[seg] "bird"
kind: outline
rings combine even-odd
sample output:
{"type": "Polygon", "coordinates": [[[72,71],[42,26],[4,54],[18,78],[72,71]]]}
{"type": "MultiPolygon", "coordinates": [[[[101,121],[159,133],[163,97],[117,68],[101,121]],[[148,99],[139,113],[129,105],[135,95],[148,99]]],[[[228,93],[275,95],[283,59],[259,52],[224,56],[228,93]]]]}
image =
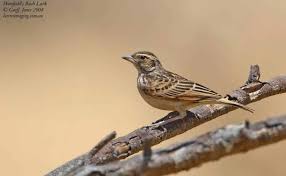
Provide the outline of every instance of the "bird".
{"type": "Polygon", "coordinates": [[[220,94],[203,85],[188,79],[184,77],[172,72],[165,69],[162,65],[157,56],[151,52],[147,51],[139,51],[129,55],[121,57],[134,65],[138,72],[137,83],[137,87],[141,96],[147,103],[153,107],[163,110],[172,111],[177,111],[179,114],[179,118],[183,118],[187,115],[187,111],[192,108],[197,106],[209,104],[218,104],[231,105],[253,113],[254,110],[244,105],[234,101],[229,100],[227,96],[224,97],[220,94]]]}

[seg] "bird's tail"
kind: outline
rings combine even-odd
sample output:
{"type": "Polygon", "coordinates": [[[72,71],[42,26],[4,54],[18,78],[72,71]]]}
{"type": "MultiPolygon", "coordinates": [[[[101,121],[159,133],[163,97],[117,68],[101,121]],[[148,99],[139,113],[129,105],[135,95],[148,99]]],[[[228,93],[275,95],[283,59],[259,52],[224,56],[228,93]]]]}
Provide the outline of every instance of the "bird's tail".
{"type": "Polygon", "coordinates": [[[229,100],[225,98],[220,98],[222,99],[217,100],[218,103],[223,104],[235,106],[250,112],[253,113],[254,111],[254,110],[242,104],[229,100]]]}

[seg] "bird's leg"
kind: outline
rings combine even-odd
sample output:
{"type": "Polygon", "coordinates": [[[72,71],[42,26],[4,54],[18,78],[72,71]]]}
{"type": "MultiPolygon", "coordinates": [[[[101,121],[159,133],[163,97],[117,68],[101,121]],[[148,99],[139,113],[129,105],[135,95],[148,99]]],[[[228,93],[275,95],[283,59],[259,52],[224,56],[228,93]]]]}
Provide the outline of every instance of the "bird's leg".
{"type": "Polygon", "coordinates": [[[152,127],[157,128],[157,127],[165,125],[174,121],[182,119],[186,117],[187,115],[187,111],[185,110],[180,110],[182,111],[177,111],[179,114],[176,116],[163,121],[160,121],[151,125],[152,127]]]}
{"type": "Polygon", "coordinates": [[[187,111],[185,110],[180,110],[182,111],[177,111],[179,112],[179,116],[176,118],[181,119],[182,119],[186,117],[187,115],[187,111]]]}
{"type": "Polygon", "coordinates": [[[154,122],[151,123],[153,124],[159,123],[165,121],[166,121],[179,115],[179,113],[175,111],[174,111],[172,112],[171,112],[164,117],[159,119],[154,122]]]}

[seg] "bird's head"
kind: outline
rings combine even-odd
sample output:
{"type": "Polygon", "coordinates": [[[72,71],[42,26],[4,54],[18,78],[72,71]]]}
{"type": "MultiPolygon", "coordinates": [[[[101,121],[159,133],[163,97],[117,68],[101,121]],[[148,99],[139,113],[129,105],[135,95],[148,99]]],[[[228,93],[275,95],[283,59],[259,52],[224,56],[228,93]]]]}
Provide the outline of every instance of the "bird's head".
{"type": "Polygon", "coordinates": [[[156,70],[157,69],[161,69],[162,67],[161,63],[160,62],[156,56],[152,53],[147,51],[140,51],[131,55],[122,57],[124,59],[130,62],[135,66],[139,73],[148,73],[156,70]]]}

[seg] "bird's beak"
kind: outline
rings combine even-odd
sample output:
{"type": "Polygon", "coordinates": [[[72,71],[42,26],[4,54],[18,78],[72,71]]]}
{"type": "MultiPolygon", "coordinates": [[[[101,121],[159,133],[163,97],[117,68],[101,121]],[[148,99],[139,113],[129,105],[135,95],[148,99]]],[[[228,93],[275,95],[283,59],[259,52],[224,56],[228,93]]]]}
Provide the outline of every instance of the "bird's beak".
{"type": "Polygon", "coordinates": [[[133,57],[129,55],[130,56],[123,56],[122,59],[126,60],[132,63],[135,63],[135,61],[133,57]]]}

